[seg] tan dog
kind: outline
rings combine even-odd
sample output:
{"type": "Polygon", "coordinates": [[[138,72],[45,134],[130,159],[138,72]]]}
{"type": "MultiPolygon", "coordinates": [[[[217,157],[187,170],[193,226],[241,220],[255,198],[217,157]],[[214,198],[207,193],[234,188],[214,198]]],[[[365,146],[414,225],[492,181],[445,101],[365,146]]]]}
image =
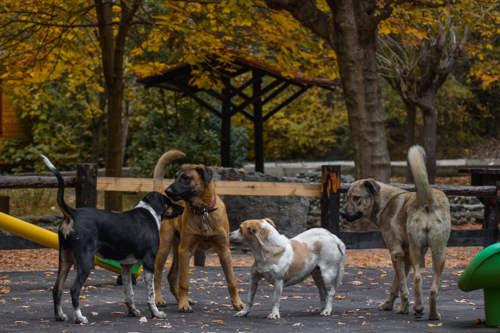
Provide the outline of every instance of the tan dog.
{"type": "MultiPolygon", "coordinates": [[[[233,307],[237,310],[241,310],[244,306],[237,291],[235,275],[233,271],[229,240],[229,224],[225,206],[220,197],[216,194],[214,181],[212,179],[212,170],[207,166],[186,164],[182,166],[173,183],[166,190],[167,195],[174,200],[183,200],[185,208],[183,214],[169,223],[164,223],[160,231],[160,243],[155,263],[155,277],[154,282],[156,293],[156,303],[163,306],[165,302],[161,292],[161,283],[162,271],[171,248],[173,247],[173,262],[168,277],[171,292],[176,297],[178,304],[178,310],[182,312],[192,312],[188,297],[189,279],[189,262],[196,249],[206,250],[213,248],[218,255],[225,274],[233,307]]],[[[185,156],[180,151],[172,150],[163,155],[156,164],[154,176],[156,185],[163,179],[165,166],[173,159],[185,156]]]]}
{"type": "Polygon", "coordinates": [[[424,256],[429,247],[432,252],[433,279],[429,299],[430,307],[429,320],[440,320],[440,315],[437,310],[437,300],[441,276],[445,263],[446,245],[450,235],[451,223],[449,202],[445,194],[441,191],[433,189],[429,186],[427,173],[425,165],[425,151],[419,146],[413,146],[408,153],[408,162],[416,185],[416,193],[407,191],[370,179],[359,180],[353,183],[347,194],[347,201],[341,215],[349,221],[365,218],[369,219],[378,225],[391,256],[395,274],[388,299],[379,307],[383,310],[392,310],[394,302],[399,292],[401,299],[401,303],[398,313],[409,313],[407,278],[410,266],[414,269],[414,278],[415,298],[414,311],[416,316],[422,316],[423,312],[421,291],[422,287],[422,279],[420,269],[424,262],[424,256]]]}

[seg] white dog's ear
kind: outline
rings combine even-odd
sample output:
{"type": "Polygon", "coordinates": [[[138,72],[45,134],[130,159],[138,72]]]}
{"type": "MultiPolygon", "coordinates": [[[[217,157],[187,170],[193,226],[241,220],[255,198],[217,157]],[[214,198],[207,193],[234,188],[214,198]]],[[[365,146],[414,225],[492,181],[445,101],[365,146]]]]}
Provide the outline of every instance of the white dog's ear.
{"type": "Polygon", "coordinates": [[[263,220],[271,225],[272,227],[277,228],[274,222],[269,218],[264,218],[263,220]]]}

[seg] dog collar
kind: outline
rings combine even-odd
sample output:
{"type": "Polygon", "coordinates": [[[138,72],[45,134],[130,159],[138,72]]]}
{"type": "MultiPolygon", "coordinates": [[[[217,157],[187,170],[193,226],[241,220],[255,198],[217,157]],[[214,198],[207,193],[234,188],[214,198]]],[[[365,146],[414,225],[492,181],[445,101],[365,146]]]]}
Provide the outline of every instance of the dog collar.
{"type": "Polygon", "coordinates": [[[210,206],[205,207],[201,207],[191,206],[190,208],[192,212],[196,215],[203,216],[207,217],[209,213],[211,213],[216,210],[217,210],[216,203],[216,196],[214,195],[211,202],[210,206]]]}
{"type": "Polygon", "coordinates": [[[136,208],[143,208],[149,211],[149,212],[153,217],[157,225],[158,229],[159,230],[160,230],[161,224],[161,220],[162,220],[159,214],[147,203],[141,200],[138,203],[135,207],[136,208]]]}

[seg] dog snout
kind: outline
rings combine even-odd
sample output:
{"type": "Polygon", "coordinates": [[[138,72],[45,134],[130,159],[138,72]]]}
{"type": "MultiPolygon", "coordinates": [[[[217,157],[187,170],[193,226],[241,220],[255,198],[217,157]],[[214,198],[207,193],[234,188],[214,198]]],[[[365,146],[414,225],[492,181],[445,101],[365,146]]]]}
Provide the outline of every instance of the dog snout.
{"type": "Polygon", "coordinates": [[[235,243],[239,243],[243,241],[241,234],[239,230],[235,230],[235,231],[230,232],[230,241],[235,243]]]}
{"type": "Polygon", "coordinates": [[[349,213],[344,210],[339,211],[340,216],[349,222],[353,222],[353,221],[357,220],[363,216],[363,214],[361,211],[357,211],[352,213],[349,213]]]}

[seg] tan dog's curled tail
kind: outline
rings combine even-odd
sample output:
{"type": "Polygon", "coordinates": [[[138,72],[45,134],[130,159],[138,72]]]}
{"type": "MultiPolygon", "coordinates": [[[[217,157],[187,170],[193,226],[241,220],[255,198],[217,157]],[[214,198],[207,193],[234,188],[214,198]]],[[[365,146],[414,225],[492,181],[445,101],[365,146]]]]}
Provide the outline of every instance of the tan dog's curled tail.
{"type": "Polygon", "coordinates": [[[414,145],[409,149],[408,154],[408,161],[411,172],[413,176],[417,194],[417,201],[420,206],[428,205],[433,203],[433,199],[432,190],[429,184],[427,172],[425,162],[425,152],[423,148],[418,145],[414,145]]]}
{"type": "Polygon", "coordinates": [[[175,149],[171,149],[164,153],[158,160],[155,166],[153,174],[154,182],[154,191],[164,192],[161,184],[165,174],[165,169],[168,164],[177,159],[183,158],[187,155],[185,153],[179,150],[175,149]]]}

